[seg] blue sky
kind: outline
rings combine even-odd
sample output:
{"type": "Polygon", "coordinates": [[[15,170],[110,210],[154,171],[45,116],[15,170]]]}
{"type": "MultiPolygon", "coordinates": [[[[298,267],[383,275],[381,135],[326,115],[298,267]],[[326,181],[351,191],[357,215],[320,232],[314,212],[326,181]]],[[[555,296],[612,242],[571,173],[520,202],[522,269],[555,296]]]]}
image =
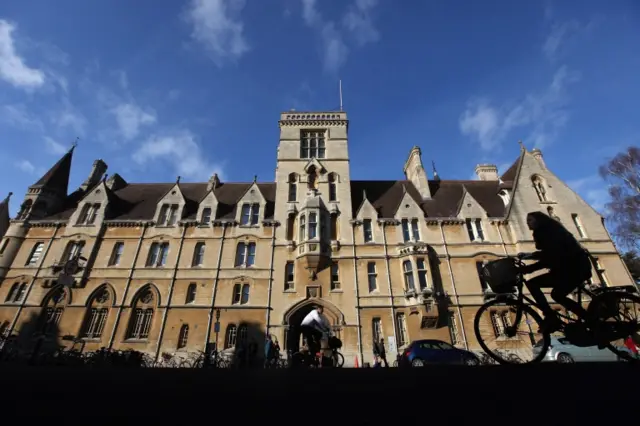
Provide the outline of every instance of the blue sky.
{"type": "Polygon", "coordinates": [[[14,191],[13,213],[26,190],[79,136],[71,187],[81,184],[96,157],[109,163],[109,173],[119,172],[127,181],[174,181],[178,174],[186,181],[204,181],[216,170],[227,181],[274,180],[279,112],[289,110],[332,110],[339,107],[338,80],[343,80],[344,106],[349,115],[352,179],[398,179],[411,146],[420,145],[426,165],[434,160],[442,179],[470,179],[476,163],[491,162],[503,169],[518,156],[518,139],[529,148],[541,147],[548,166],[599,209],[606,199],[606,189],[597,174],[597,167],[609,156],[640,141],[640,122],[636,100],[640,98],[640,3],[633,0],[534,1],[342,0],[91,0],[6,0],[0,6],[0,196],[14,191]]]}

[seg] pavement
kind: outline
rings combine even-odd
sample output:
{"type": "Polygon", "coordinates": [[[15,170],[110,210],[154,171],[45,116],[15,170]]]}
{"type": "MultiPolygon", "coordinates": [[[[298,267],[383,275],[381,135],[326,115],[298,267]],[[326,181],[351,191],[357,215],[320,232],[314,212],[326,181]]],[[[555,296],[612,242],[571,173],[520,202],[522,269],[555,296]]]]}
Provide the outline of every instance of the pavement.
{"type": "Polygon", "coordinates": [[[191,419],[209,424],[234,422],[248,424],[255,421],[273,424],[327,424],[370,425],[403,422],[430,424],[437,420],[452,424],[490,424],[504,420],[516,425],[527,424],[545,425],[593,424],[597,421],[625,423],[626,413],[631,413],[632,424],[637,424],[637,409],[640,398],[640,367],[624,363],[582,364],[568,365],[547,364],[533,365],[461,367],[434,366],[418,369],[362,369],[268,370],[104,369],[0,366],[1,394],[3,419],[35,416],[64,419],[64,423],[81,422],[98,417],[121,417],[120,423],[137,422],[141,419],[182,424],[191,419]]]}

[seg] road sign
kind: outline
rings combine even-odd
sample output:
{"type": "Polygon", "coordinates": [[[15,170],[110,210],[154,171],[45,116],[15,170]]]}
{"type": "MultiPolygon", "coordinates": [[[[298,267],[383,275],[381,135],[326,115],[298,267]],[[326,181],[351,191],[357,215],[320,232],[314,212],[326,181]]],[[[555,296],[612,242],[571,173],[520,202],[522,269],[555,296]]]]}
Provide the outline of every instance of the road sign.
{"type": "Polygon", "coordinates": [[[220,331],[220,323],[218,322],[217,321],[214,325],[214,332],[219,333],[220,331]]]}

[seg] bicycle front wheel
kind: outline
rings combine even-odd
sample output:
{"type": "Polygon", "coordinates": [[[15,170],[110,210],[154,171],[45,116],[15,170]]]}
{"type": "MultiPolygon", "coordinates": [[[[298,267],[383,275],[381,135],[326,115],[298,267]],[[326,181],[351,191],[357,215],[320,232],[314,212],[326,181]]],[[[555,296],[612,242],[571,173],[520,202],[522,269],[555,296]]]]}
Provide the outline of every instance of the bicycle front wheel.
{"type": "Polygon", "coordinates": [[[619,359],[630,362],[636,363],[640,363],[640,356],[626,346],[630,343],[640,347],[640,297],[634,294],[619,291],[602,293],[595,297],[589,305],[588,310],[590,317],[598,321],[605,330],[605,334],[610,332],[614,335],[615,339],[605,338],[608,342],[606,346],[610,351],[617,355],[619,359]]]}
{"type": "Polygon", "coordinates": [[[481,306],[476,314],[474,322],[474,332],[483,351],[500,364],[528,364],[540,362],[545,356],[550,344],[550,337],[548,333],[542,333],[542,318],[530,307],[513,300],[494,299],[481,306]],[[519,324],[514,324],[518,310],[523,310],[519,324]]]}
{"type": "Polygon", "coordinates": [[[344,363],[344,358],[342,354],[338,352],[335,352],[332,354],[333,366],[339,368],[343,367],[344,363]]]}

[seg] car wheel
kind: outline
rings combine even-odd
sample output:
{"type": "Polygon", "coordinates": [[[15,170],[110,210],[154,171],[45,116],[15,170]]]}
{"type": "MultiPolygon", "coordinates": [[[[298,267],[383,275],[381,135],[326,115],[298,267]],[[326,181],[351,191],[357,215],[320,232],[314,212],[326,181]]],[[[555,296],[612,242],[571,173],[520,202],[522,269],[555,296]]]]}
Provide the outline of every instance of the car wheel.
{"type": "Polygon", "coordinates": [[[412,367],[424,367],[425,364],[424,363],[421,359],[417,358],[414,358],[411,363],[412,367]]]}
{"type": "Polygon", "coordinates": [[[568,354],[564,353],[560,353],[557,357],[557,362],[560,363],[573,363],[575,362],[573,358],[568,354]]]}

